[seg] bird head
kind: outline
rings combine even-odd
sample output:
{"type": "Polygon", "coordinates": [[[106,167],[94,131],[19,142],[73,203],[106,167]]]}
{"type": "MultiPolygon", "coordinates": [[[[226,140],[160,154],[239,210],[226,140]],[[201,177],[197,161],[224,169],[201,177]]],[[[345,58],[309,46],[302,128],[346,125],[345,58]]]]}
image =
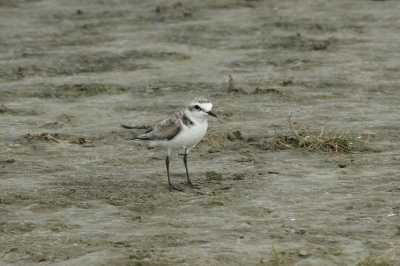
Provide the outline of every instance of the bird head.
{"type": "Polygon", "coordinates": [[[201,118],[200,117],[204,118],[208,116],[209,115],[216,117],[217,117],[216,114],[211,111],[212,107],[213,106],[211,102],[206,99],[202,98],[195,98],[189,105],[187,109],[188,109],[192,116],[201,118]]]}

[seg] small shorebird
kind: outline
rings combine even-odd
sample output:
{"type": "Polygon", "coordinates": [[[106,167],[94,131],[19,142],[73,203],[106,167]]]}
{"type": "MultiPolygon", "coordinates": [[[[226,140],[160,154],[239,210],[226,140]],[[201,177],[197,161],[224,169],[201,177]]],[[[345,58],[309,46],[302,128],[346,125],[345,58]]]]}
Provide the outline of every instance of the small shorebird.
{"type": "Polygon", "coordinates": [[[187,156],[190,150],[194,148],[199,141],[203,138],[207,130],[208,124],[207,119],[208,115],[218,117],[211,111],[212,103],[206,99],[202,98],[195,98],[185,109],[175,113],[168,118],[164,120],[158,125],[151,132],[134,137],[132,140],[142,140],[147,141],[150,147],[162,147],[167,149],[168,153],[166,161],[169,191],[175,190],[182,191],[184,190],[174,187],[170,180],[169,159],[172,149],[179,148],[184,148],[185,152],[183,159],[185,166],[187,175],[188,183],[192,188],[200,188],[191,182],[189,175],[187,164],[187,156]]]}

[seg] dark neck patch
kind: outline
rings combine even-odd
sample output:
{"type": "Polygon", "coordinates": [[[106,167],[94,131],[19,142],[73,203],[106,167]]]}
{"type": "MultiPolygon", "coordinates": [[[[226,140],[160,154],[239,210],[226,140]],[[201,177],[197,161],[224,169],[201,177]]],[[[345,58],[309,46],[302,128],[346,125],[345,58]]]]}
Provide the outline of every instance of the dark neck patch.
{"type": "Polygon", "coordinates": [[[186,126],[190,128],[191,127],[194,125],[193,121],[189,119],[186,115],[187,114],[183,114],[182,119],[182,123],[186,126]]]}

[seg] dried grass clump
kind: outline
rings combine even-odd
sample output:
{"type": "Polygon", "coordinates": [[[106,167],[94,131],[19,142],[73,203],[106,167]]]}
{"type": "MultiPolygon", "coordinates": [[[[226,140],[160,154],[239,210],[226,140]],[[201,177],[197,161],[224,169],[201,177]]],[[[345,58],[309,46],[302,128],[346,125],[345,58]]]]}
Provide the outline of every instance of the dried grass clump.
{"type": "Polygon", "coordinates": [[[383,265],[387,266],[391,266],[400,265],[400,259],[396,258],[396,249],[392,249],[387,252],[379,256],[370,256],[362,260],[356,262],[355,266],[383,266],[383,265]]]}
{"type": "Polygon", "coordinates": [[[318,151],[330,153],[361,153],[370,151],[371,149],[368,145],[371,137],[374,133],[363,132],[359,133],[352,131],[345,131],[342,129],[337,129],[331,132],[325,133],[322,125],[321,127],[321,131],[319,135],[306,134],[304,137],[299,135],[294,129],[290,121],[291,115],[289,117],[289,125],[294,135],[295,136],[290,138],[278,137],[278,142],[287,147],[294,149],[303,149],[307,151],[318,151]]]}

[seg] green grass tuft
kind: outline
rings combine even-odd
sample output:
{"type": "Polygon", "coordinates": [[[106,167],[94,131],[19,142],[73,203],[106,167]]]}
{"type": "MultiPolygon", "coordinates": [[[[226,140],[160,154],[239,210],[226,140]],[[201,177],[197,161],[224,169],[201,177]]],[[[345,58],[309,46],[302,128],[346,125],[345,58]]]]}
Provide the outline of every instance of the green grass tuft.
{"type": "MultiPolygon", "coordinates": [[[[275,261],[276,265],[280,265],[284,264],[288,257],[290,253],[290,249],[289,248],[285,255],[283,259],[280,258],[279,254],[276,250],[272,244],[271,246],[274,252],[275,261]]],[[[263,247],[262,255],[260,261],[261,265],[264,261],[265,253],[265,248],[263,247]]]]}

